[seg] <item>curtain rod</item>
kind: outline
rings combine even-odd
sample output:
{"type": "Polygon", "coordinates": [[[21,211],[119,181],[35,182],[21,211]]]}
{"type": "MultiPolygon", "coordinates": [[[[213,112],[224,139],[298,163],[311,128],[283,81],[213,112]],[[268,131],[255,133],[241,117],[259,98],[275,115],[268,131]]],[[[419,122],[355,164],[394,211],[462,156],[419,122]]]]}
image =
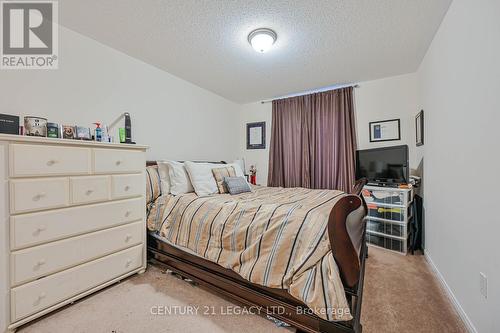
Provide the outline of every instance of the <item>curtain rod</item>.
{"type": "Polygon", "coordinates": [[[302,96],[315,93],[323,92],[327,91],[340,89],[349,87],[358,88],[360,87],[359,84],[349,84],[347,85],[339,85],[339,86],[323,88],[315,90],[294,94],[284,96],[275,98],[273,99],[265,100],[261,101],[261,104],[270,103],[274,100],[286,99],[287,98],[302,96]]]}

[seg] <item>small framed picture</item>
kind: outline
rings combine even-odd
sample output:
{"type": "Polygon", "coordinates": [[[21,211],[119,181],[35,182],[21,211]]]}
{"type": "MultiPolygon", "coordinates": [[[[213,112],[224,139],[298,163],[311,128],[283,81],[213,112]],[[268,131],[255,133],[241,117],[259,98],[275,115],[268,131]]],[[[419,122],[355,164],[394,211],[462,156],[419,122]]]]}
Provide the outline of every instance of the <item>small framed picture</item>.
{"type": "Polygon", "coordinates": [[[90,128],[86,127],[76,126],[76,138],[82,140],[91,140],[90,128]]]}
{"type": "Polygon", "coordinates": [[[247,143],[247,149],[266,149],[266,122],[256,122],[254,123],[247,123],[247,131],[246,135],[247,143]]]}
{"type": "Polygon", "coordinates": [[[415,119],[416,131],[416,146],[422,146],[424,143],[424,111],[422,110],[416,115],[415,119]]]}
{"type": "Polygon", "coordinates": [[[75,127],[73,126],[66,125],[62,125],[62,137],[65,139],[75,139],[75,127]]]}
{"type": "Polygon", "coordinates": [[[387,120],[371,122],[369,124],[369,128],[370,142],[393,141],[400,140],[401,138],[400,123],[400,119],[390,119],[392,120],[387,120]]]}

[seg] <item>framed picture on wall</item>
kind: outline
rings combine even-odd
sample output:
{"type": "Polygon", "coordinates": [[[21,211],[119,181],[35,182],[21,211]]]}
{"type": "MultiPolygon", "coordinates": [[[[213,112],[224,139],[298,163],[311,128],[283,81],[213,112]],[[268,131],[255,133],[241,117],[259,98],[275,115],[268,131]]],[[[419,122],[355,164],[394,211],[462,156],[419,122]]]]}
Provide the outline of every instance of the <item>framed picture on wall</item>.
{"type": "Polygon", "coordinates": [[[390,119],[392,120],[387,120],[371,122],[369,124],[369,128],[370,142],[393,141],[400,140],[401,138],[400,123],[400,119],[390,119]]]}
{"type": "Polygon", "coordinates": [[[416,146],[420,146],[424,144],[424,112],[422,109],[416,116],[415,120],[416,128],[416,146]]]}
{"type": "Polygon", "coordinates": [[[266,122],[255,122],[253,123],[247,123],[247,130],[246,135],[247,149],[266,149],[266,122]]]}

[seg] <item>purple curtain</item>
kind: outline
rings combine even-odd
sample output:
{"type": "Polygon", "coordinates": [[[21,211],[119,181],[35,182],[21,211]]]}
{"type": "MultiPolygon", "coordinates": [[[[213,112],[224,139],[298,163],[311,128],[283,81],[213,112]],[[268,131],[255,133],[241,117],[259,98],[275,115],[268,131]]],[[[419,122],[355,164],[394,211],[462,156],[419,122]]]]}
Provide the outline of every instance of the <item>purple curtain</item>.
{"type": "Polygon", "coordinates": [[[320,189],[336,189],[348,191],[352,188],[355,178],[355,164],[356,138],[353,87],[272,101],[272,127],[269,163],[268,186],[301,187],[320,189]]]}

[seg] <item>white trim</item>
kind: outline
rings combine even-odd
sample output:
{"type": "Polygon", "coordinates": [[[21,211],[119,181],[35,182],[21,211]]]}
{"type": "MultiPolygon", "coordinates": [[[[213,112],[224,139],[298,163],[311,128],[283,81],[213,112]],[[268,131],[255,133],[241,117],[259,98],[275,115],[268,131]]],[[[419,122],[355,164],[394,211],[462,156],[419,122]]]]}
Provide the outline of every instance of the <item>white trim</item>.
{"type": "Polygon", "coordinates": [[[438,279],[459,316],[462,320],[465,326],[469,333],[478,333],[478,332],[474,325],[460,304],[458,300],[446,282],[443,276],[437,268],[429,254],[428,251],[425,251],[424,256],[428,264],[431,268],[434,274],[438,279]]]}

